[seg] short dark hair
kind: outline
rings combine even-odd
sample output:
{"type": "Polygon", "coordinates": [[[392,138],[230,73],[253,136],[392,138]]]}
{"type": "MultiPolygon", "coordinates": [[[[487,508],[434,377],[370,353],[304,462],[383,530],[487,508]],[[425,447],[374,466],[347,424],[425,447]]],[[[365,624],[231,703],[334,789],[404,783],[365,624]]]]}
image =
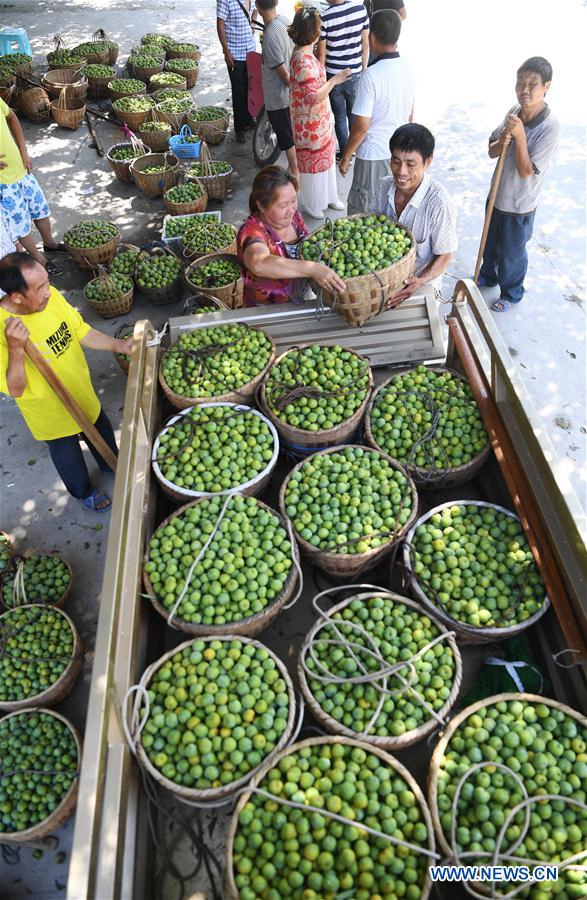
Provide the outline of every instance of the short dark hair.
{"type": "Polygon", "coordinates": [[[268,11],[274,9],[277,5],[277,0],[254,0],[259,9],[264,11],[268,11]]]}
{"type": "Polygon", "coordinates": [[[317,9],[313,7],[304,7],[297,11],[291,24],[288,29],[288,35],[296,46],[303,46],[317,42],[320,33],[321,25],[321,20],[320,15],[317,9]]]}
{"type": "Polygon", "coordinates": [[[396,44],[399,38],[401,30],[401,18],[395,10],[389,9],[382,9],[375,12],[372,17],[370,28],[374,36],[381,45],[387,46],[396,44]]]}
{"type": "Polygon", "coordinates": [[[29,256],[27,252],[13,252],[3,257],[0,261],[0,290],[3,290],[7,295],[17,293],[25,294],[28,289],[28,285],[22,270],[30,269],[40,264],[29,256]]]}
{"type": "Polygon", "coordinates": [[[294,176],[289,172],[277,165],[272,165],[264,168],[259,171],[253,180],[251,193],[249,199],[249,208],[251,213],[255,215],[259,213],[261,207],[265,208],[271,205],[275,198],[277,192],[281,187],[291,184],[297,191],[298,183],[294,176]]]}
{"type": "Polygon", "coordinates": [[[405,152],[417,151],[422,157],[424,161],[433,155],[435,144],[434,136],[425,126],[414,123],[403,125],[396,129],[391,138],[389,143],[390,151],[392,154],[395,149],[405,152]]]}
{"type": "Polygon", "coordinates": [[[551,64],[543,57],[537,56],[528,59],[518,68],[517,72],[518,76],[522,71],[528,71],[533,72],[539,75],[543,84],[547,83],[552,81],[553,72],[551,64]]]}

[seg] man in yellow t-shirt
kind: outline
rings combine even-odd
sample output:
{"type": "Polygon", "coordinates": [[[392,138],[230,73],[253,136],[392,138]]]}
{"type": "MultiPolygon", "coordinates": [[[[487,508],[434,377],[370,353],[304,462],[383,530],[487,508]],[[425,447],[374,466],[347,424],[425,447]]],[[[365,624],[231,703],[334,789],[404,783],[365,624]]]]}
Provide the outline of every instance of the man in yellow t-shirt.
{"type": "MultiPolygon", "coordinates": [[[[128,354],[132,352],[132,339],[118,340],[93,329],[50,283],[46,270],[25,253],[12,253],[0,261],[0,288],[6,293],[0,300],[0,391],[14,398],[33,437],[47,442],[52,460],[69,493],[81,500],[87,509],[106,511],[112,503],[108,497],[92,487],[79,442],[79,426],[41,374],[25,355],[24,348],[29,337],[114,452],[118,452],[112,427],[92,386],[90,374],[82,347],[128,354]]],[[[110,471],[107,464],[87,440],[91,452],[102,471],[110,471]]]]}
{"type": "Polygon", "coordinates": [[[48,264],[46,255],[58,252],[65,252],[65,246],[54,239],[51,227],[49,206],[39,184],[32,172],[33,165],[27,150],[24,134],[17,116],[0,97],[0,204],[2,228],[8,230],[8,237],[12,243],[20,241],[30,255],[41,264],[48,267],[49,274],[60,274],[63,270],[51,260],[48,264]],[[43,254],[38,250],[31,232],[33,221],[43,240],[43,254]]]}

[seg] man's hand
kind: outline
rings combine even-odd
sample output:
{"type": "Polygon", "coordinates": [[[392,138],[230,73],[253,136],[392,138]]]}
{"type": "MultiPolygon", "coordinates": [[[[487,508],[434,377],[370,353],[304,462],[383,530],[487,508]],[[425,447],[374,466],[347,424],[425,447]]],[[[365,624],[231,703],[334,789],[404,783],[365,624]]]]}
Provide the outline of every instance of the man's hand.
{"type": "Polygon", "coordinates": [[[118,347],[115,352],[131,356],[133,348],[133,337],[128,338],[123,340],[118,340],[118,347]]]}
{"type": "Polygon", "coordinates": [[[342,176],[347,176],[350,166],[351,161],[349,156],[348,158],[344,153],[339,163],[339,170],[342,176]]]}
{"type": "Polygon", "coordinates": [[[388,299],[386,303],[386,309],[396,308],[398,306],[404,301],[413,295],[417,289],[423,282],[417,277],[412,277],[405,280],[404,285],[398,292],[388,299]]]}
{"type": "Polygon", "coordinates": [[[6,168],[8,164],[4,161],[5,157],[5,154],[0,154],[0,170],[6,168]]]}
{"type": "Polygon", "coordinates": [[[510,135],[510,139],[519,139],[523,136],[525,137],[524,125],[521,119],[516,115],[511,114],[508,117],[505,128],[510,135]]]}
{"type": "Polygon", "coordinates": [[[227,48],[224,52],[225,61],[229,69],[235,69],[235,61],[231,51],[227,48]]]}
{"type": "Polygon", "coordinates": [[[20,318],[16,317],[10,317],[5,326],[5,336],[9,349],[15,350],[18,349],[24,349],[29,335],[28,330],[20,318]]]}

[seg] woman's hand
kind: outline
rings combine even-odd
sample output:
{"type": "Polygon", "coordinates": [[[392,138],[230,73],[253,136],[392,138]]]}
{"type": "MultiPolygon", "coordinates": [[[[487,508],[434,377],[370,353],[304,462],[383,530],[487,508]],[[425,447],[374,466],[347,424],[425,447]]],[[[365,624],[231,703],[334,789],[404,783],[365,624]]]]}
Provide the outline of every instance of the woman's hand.
{"type": "Polygon", "coordinates": [[[352,74],[352,70],[349,68],[347,68],[338,73],[329,80],[335,85],[341,84],[345,82],[350,78],[352,74]]]}
{"type": "Polygon", "coordinates": [[[33,164],[31,159],[26,149],[21,155],[22,160],[23,164],[29,174],[33,168],[33,164]]]}
{"type": "Polygon", "coordinates": [[[318,284],[323,289],[330,291],[344,292],[346,289],[346,285],[342,278],[332,269],[322,263],[314,263],[311,276],[318,284]]]}

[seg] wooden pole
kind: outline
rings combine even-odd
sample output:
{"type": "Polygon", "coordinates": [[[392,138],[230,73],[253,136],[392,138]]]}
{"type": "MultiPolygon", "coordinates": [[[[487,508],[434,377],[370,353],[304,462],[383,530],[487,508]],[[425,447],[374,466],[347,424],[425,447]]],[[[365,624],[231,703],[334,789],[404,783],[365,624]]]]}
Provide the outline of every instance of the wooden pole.
{"type": "Polygon", "coordinates": [[[519,460],[483,373],[479,370],[460,324],[456,318],[448,317],[448,327],[458,355],[480,411],[494,452],[536,562],[540,569],[549,596],[569,648],[578,651],[577,660],[587,660],[587,649],[572,608],[537,505],[531,492],[526,474],[519,460]]]}
{"type": "Polygon", "coordinates": [[[85,116],[86,121],[89,130],[92,137],[94,146],[100,156],[104,156],[104,150],[101,144],[94,126],[91,120],[89,111],[86,111],[85,116]]]}
{"type": "Polygon", "coordinates": [[[117,466],[117,457],[101,435],[75,400],[33,343],[28,339],[25,346],[25,352],[33,364],[42,375],[80,427],[80,429],[91,442],[114,473],[117,466]]]}
{"type": "Polygon", "coordinates": [[[473,279],[476,284],[478,279],[487,238],[492,214],[494,208],[495,200],[501,177],[506,154],[509,145],[503,148],[497,162],[492,180],[491,187],[486,209],[485,217],[473,279]]]}

